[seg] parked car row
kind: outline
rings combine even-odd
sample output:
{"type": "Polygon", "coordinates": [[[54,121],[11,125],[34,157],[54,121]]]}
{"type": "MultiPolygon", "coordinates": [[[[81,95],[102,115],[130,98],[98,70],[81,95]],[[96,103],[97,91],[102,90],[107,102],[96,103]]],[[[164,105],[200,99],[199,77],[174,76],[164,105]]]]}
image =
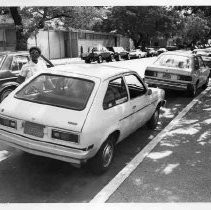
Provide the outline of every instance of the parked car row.
{"type": "MultiPolygon", "coordinates": [[[[95,173],[100,174],[108,170],[112,163],[115,151],[115,146],[136,130],[146,124],[151,129],[156,128],[159,118],[160,108],[165,105],[165,89],[173,89],[186,91],[188,95],[195,96],[199,87],[206,88],[209,81],[210,69],[205,65],[201,55],[196,53],[180,52],[169,52],[167,51],[160,54],[154,63],[146,68],[144,80],[136,72],[126,68],[109,66],[103,64],[99,65],[87,64],[85,69],[83,64],[60,65],[52,68],[46,72],[42,72],[33,76],[20,85],[1,102],[0,107],[0,142],[5,144],[32,154],[60,160],[68,162],[74,165],[81,166],[85,164],[95,173]]],[[[123,58],[128,59],[129,52],[114,48],[112,49],[103,49],[106,55],[102,56],[102,60],[110,61],[120,55],[123,58]]],[[[90,59],[98,61],[99,57],[98,51],[93,50],[94,56],[90,59]]]]}
{"type": "Polygon", "coordinates": [[[86,53],[82,53],[81,58],[83,60],[85,60],[85,63],[89,63],[94,62],[102,63],[103,61],[110,62],[116,61],[133,59],[138,58],[142,58],[156,56],[162,53],[168,51],[164,48],[160,48],[157,50],[156,50],[153,48],[145,48],[144,50],[138,49],[134,49],[130,51],[125,50],[123,47],[109,47],[99,46],[91,49],[91,51],[86,53]]]}

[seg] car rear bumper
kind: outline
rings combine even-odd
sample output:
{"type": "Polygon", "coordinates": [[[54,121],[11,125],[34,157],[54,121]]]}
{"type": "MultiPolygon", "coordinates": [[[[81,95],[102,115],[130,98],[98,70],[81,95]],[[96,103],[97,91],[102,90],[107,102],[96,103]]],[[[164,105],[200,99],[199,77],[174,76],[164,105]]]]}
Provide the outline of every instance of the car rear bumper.
{"type": "Polygon", "coordinates": [[[187,90],[188,85],[192,84],[187,82],[186,83],[182,82],[174,81],[170,81],[157,79],[153,79],[151,78],[145,77],[145,82],[150,86],[158,87],[161,88],[165,89],[180,90],[185,90],[183,91],[187,90]]]}
{"type": "Polygon", "coordinates": [[[0,130],[0,143],[6,144],[7,145],[21,150],[29,153],[37,155],[51,158],[56,159],[63,161],[68,162],[75,165],[80,165],[85,162],[88,158],[91,150],[87,151],[82,150],[74,148],[67,147],[62,145],[47,143],[49,142],[44,142],[33,139],[30,139],[17,134],[11,133],[4,130],[0,130]]]}

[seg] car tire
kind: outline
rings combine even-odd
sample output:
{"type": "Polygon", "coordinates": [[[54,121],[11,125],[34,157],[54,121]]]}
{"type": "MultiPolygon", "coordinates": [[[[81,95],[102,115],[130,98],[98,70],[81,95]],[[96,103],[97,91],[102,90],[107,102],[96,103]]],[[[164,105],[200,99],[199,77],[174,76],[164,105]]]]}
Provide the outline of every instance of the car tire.
{"type": "Polygon", "coordinates": [[[110,58],[110,62],[114,62],[115,60],[114,55],[111,55],[110,58]]]}
{"type": "Polygon", "coordinates": [[[147,127],[150,129],[155,129],[157,126],[159,118],[160,113],[160,109],[158,106],[150,119],[147,123],[147,127]]]}
{"type": "Polygon", "coordinates": [[[6,88],[8,89],[3,90],[0,95],[0,100],[1,102],[15,89],[10,88],[6,88]]]}
{"type": "Polygon", "coordinates": [[[118,54],[116,60],[119,61],[121,61],[121,56],[119,55],[118,54]]]}
{"type": "Polygon", "coordinates": [[[102,63],[103,61],[102,56],[99,56],[97,61],[98,63],[102,63]]]}
{"type": "Polygon", "coordinates": [[[202,85],[202,88],[205,89],[208,87],[209,81],[209,77],[208,77],[205,84],[202,85]]]}
{"type": "Polygon", "coordinates": [[[90,59],[88,59],[84,61],[86,62],[84,63],[91,63],[90,59]]]}
{"type": "Polygon", "coordinates": [[[188,86],[187,92],[190,97],[195,97],[197,93],[198,87],[198,83],[195,84],[197,85],[192,85],[188,86]]]}
{"type": "Polygon", "coordinates": [[[108,137],[108,139],[104,142],[99,150],[95,156],[88,161],[88,165],[92,172],[95,174],[99,175],[107,171],[109,168],[112,162],[114,154],[114,135],[108,137]]]}

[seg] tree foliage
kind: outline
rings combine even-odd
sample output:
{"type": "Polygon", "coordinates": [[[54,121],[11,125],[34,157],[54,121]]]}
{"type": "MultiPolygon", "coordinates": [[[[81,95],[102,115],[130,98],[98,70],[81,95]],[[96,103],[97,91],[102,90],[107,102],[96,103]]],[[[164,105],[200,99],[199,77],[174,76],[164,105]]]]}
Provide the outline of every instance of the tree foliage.
{"type": "Polygon", "coordinates": [[[137,46],[141,44],[144,44],[154,37],[159,36],[169,37],[176,33],[178,26],[179,20],[178,22],[179,16],[178,12],[174,10],[169,7],[153,6],[137,6],[139,7],[133,6],[119,6],[110,8],[110,12],[108,15],[107,19],[104,20],[101,25],[96,25],[95,28],[97,30],[101,30],[109,32],[114,31],[123,35],[130,37],[134,41],[134,45],[137,46]]]}

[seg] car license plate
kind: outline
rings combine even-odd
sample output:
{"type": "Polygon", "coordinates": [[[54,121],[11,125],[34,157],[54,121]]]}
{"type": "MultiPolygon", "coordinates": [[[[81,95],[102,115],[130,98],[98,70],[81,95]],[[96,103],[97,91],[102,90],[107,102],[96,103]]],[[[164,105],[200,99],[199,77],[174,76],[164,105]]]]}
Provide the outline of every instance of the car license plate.
{"type": "Polygon", "coordinates": [[[44,127],[46,126],[30,122],[25,122],[24,127],[24,133],[27,134],[42,138],[43,138],[44,134],[44,127]]]}
{"type": "Polygon", "coordinates": [[[171,79],[171,74],[169,73],[163,73],[163,78],[167,79],[171,79]]]}

